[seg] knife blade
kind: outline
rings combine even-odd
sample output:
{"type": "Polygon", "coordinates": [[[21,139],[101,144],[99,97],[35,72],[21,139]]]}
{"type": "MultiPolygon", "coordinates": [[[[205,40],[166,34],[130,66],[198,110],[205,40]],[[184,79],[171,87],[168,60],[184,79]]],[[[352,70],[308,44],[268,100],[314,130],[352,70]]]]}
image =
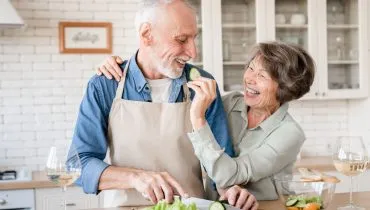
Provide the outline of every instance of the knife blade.
{"type": "MultiPolygon", "coordinates": [[[[191,203],[195,203],[198,209],[201,210],[208,210],[211,203],[215,202],[214,201],[205,199],[203,199],[195,197],[190,197],[186,198],[182,197],[180,198],[183,203],[189,205],[191,203]]],[[[228,204],[224,204],[226,210],[240,210],[240,209],[235,207],[228,204]]]]}

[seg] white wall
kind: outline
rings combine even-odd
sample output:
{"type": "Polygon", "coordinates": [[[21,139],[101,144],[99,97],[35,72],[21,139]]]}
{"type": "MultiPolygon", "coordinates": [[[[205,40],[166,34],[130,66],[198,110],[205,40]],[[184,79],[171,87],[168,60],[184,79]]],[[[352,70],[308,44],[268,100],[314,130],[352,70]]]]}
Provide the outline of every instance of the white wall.
{"type": "MultiPolygon", "coordinates": [[[[113,34],[114,54],[127,58],[135,49],[135,44],[133,20],[136,7],[135,0],[13,0],[11,1],[28,25],[27,29],[12,29],[0,30],[0,169],[18,167],[25,165],[37,170],[43,169],[47,153],[48,147],[53,144],[66,145],[71,138],[73,133],[74,122],[85,84],[94,73],[93,69],[95,65],[101,62],[107,55],[98,55],[78,54],[64,55],[58,53],[58,21],[62,20],[85,21],[109,21],[113,23],[113,34]]],[[[308,138],[302,150],[302,155],[330,155],[329,144],[339,136],[347,133],[352,125],[352,102],[345,100],[334,100],[332,101],[310,101],[296,102],[291,105],[291,113],[299,121],[306,132],[308,138]]],[[[361,123],[369,122],[370,115],[368,114],[361,123]]],[[[369,99],[365,103],[370,104],[369,99]]]]}
{"type": "MultiPolygon", "coordinates": [[[[349,108],[349,129],[355,133],[359,133],[365,137],[365,141],[367,142],[367,146],[370,156],[370,98],[368,98],[364,100],[355,100],[351,101],[349,108]]],[[[368,23],[368,34],[370,34],[370,20],[368,23]]],[[[369,56],[370,54],[370,42],[369,40],[368,42],[368,46],[369,56]]],[[[369,12],[368,15],[368,21],[370,17],[370,16],[369,12]]],[[[370,65],[370,57],[368,61],[370,65]]],[[[369,7],[368,11],[370,11],[370,4],[369,7]]],[[[369,39],[370,41],[370,37],[366,37],[369,39]]],[[[370,74],[369,76],[369,82],[370,80],[370,74]]],[[[367,70],[370,71],[370,69],[367,70]]]]}
{"type": "Polygon", "coordinates": [[[136,49],[134,35],[134,27],[133,22],[136,9],[136,0],[11,0],[12,3],[28,25],[26,29],[12,29],[0,30],[0,169],[15,166],[29,165],[33,170],[43,168],[49,146],[53,144],[67,145],[72,136],[76,113],[83,94],[83,89],[89,78],[94,74],[93,67],[100,62],[108,55],[70,54],[59,54],[58,43],[58,22],[62,20],[75,21],[109,21],[113,23],[114,28],[113,32],[114,54],[127,58],[136,49]]]}

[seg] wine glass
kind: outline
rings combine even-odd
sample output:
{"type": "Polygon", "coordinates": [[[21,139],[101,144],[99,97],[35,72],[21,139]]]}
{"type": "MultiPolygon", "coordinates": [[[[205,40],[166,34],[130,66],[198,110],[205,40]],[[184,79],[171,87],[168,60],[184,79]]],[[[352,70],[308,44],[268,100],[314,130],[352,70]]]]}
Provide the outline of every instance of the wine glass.
{"type": "Polygon", "coordinates": [[[344,11],[343,5],[339,2],[336,0],[332,1],[328,1],[327,9],[328,15],[328,23],[331,24],[337,24],[344,21],[340,19],[340,18],[344,11]]]}
{"type": "Polygon", "coordinates": [[[336,58],[337,60],[341,60],[344,59],[344,39],[342,35],[338,35],[338,37],[337,35],[335,39],[336,47],[336,58]]]}
{"type": "Polygon", "coordinates": [[[342,137],[338,139],[334,148],[333,155],[333,160],[336,170],[345,175],[350,177],[350,200],[348,205],[343,207],[339,207],[338,209],[343,210],[365,210],[364,208],[356,206],[353,202],[352,197],[352,181],[353,177],[360,174],[365,171],[367,166],[368,160],[368,154],[361,136],[348,136],[346,137],[342,137]]]}
{"type": "Polygon", "coordinates": [[[62,190],[64,194],[64,209],[66,210],[67,208],[65,194],[68,185],[70,185],[75,182],[78,177],[80,176],[81,172],[81,163],[77,152],[73,145],[71,145],[68,151],[64,146],[57,147],[59,146],[53,146],[50,148],[45,170],[48,178],[51,181],[62,187],[62,190]]]}

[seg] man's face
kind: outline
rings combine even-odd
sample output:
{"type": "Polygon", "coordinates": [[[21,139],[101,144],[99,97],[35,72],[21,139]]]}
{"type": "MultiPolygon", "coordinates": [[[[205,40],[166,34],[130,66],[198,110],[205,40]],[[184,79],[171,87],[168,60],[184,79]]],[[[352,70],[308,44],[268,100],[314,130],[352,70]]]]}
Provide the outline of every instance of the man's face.
{"type": "Polygon", "coordinates": [[[197,54],[196,50],[195,41],[198,31],[197,32],[196,18],[194,12],[186,5],[180,1],[178,1],[165,6],[158,16],[156,21],[152,26],[153,43],[150,48],[153,65],[159,72],[165,76],[173,79],[178,78],[181,76],[186,62],[195,58],[197,54]]]}

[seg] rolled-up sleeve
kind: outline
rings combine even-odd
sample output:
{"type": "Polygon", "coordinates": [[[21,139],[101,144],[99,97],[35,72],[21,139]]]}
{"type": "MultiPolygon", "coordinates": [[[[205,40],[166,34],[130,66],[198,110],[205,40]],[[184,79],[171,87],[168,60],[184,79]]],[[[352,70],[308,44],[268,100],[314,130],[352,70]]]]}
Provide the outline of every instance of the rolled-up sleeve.
{"type": "Polygon", "coordinates": [[[72,142],[79,154],[80,160],[81,160],[82,170],[80,178],[76,182],[76,184],[81,185],[85,193],[96,194],[100,191],[98,191],[99,180],[102,173],[109,165],[103,161],[106,155],[108,147],[106,137],[108,122],[108,118],[109,110],[104,102],[101,88],[99,85],[97,77],[93,77],[89,82],[85,95],[81,103],[72,142]]]}
{"type": "Polygon", "coordinates": [[[216,141],[209,126],[207,125],[198,130],[188,134],[194,148],[196,156],[197,156],[207,171],[208,176],[221,188],[227,187],[236,184],[246,184],[249,182],[255,182],[261,179],[272,175],[278,172],[286,166],[294,161],[305,139],[303,132],[295,123],[285,123],[270,133],[270,134],[260,146],[246,154],[233,158],[225,154],[216,141]]]}

